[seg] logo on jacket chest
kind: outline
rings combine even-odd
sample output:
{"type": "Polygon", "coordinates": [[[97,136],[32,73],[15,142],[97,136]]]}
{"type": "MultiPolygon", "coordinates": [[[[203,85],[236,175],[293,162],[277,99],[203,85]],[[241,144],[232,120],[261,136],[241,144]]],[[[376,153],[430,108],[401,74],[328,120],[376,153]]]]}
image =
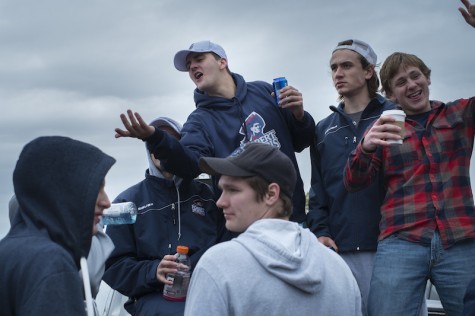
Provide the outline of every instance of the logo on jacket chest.
{"type": "Polygon", "coordinates": [[[257,113],[253,112],[246,117],[245,124],[243,124],[238,132],[245,137],[241,141],[241,146],[249,142],[255,142],[266,143],[276,147],[280,148],[280,144],[274,129],[265,132],[266,121],[257,113]]]}

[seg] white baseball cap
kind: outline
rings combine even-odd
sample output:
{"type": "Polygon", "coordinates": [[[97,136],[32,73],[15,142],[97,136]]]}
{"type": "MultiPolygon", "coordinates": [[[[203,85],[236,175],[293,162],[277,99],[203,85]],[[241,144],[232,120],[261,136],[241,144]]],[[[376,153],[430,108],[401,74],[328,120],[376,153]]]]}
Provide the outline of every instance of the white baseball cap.
{"type": "Polygon", "coordinates": [[[212,52],[223,58],[227,59],[226,53],[223,48],[219,45],[208,40],[206,41],[202,41],[194,43],[190,45],[189,49],[185,50],[181,50],[175,54],[174,61],[175,68],[180,71],[188,72],[186,65],[186,59],[188,55],[193,52],[203,53],[206,52],[212,52]]]}

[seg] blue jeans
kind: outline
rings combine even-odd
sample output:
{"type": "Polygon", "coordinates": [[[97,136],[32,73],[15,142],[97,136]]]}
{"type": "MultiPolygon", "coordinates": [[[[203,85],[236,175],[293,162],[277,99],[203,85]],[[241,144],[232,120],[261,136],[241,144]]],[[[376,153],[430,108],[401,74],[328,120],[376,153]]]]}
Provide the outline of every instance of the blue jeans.
{"type": "Polygon", "coordinates": [[[398,238],[393,235],[379,242],[375,260],[368,302],[368,315],[373,316],[420,315],[420,310],[423,301],[427,278],[435,285],[447,316],[457,316],[462,314],[463,306],[463,298],[467,287],[470,281],[475,278],[475,240],[471,239],[457,243],[446,250],[442,246],[439,233],[435,232],[430,246],[406,241],[398,238]]]}

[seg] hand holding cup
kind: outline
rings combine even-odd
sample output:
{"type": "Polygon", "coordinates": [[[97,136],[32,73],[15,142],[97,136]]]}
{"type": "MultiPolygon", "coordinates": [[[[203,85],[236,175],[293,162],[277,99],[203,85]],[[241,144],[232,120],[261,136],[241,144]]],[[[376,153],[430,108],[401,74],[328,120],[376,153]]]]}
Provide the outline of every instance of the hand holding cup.
{"type": "Polygon", "coordinates": [[[368,153],[374,152],[378,146],[386,146],[396,144],[402,144],[404,136],[404,129],[405,113],[401,110],[390,110],[388,111],[384,111],[379,119],[373,125],[365,136],[362,146],[364,151],[368,153]]]}
{"type": "Polygon", "coordinates": [[[394,122],[390,123],[388,121],[388,124],[393,124],[399,127],[400,127],[400,131],[396,133],[402,138],[398,139],[387,139],[386,141],[391,144],[401,144],[403,143],[404,133],[404,126],[406,114],[401,110],[385,110],[381,115],[382,117],[387,116],[394,118],[394,122]]]}

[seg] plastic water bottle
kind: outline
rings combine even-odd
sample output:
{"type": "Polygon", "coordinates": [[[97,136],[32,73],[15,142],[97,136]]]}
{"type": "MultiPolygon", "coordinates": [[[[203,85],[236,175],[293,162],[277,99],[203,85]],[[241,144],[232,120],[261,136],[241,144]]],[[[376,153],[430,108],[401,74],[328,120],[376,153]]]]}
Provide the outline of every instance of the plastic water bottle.
{"type": "Polygon", "coordinates": [[[102,215],[101,220],[102,225],[109,225],[130,224],[134,224],[136,220],[137,214],[137,209],[136,205],[132,202],[124,202],[122,203],[113,203],[110,208],[104,210],[102,215]]]}
{"type": "Polygon", "coordinates": [[[190,260],[188,256],[188,247],[184,246],[177,246],[176,261],[178,264],[177,272],[167,274],[167,280],[174,282],[172,285],[165,284],[163,292],[163,295],[165,299],[173,301],[185,301],[190,280],[191,274],[190,272],[191,264],[190,260]]]}

